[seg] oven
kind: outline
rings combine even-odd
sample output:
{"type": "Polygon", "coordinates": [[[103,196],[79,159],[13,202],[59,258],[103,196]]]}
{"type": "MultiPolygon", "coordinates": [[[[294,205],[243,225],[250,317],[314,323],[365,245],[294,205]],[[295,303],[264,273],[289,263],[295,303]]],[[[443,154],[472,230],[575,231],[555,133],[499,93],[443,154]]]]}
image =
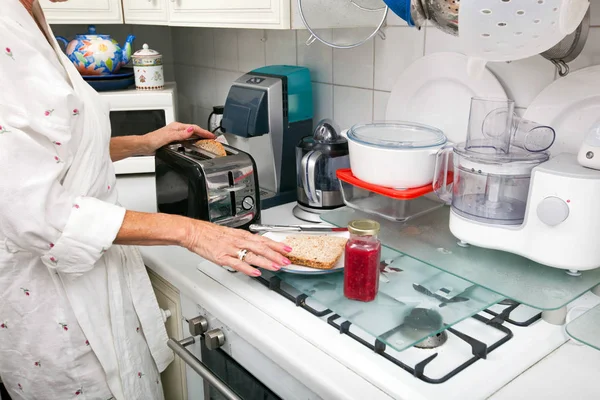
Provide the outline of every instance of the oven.
{"type": "MultiPolygon", "coordinates": [[[[176,111],[176,83],[166,83],[164,90],[154,91],[139,91],[134,88],[120,91],[113,91],[100,93],[110,106],[111,137],[134,135],[142,135],[161,128],[170,123],[175,121],[176,111]]],[[[157,212],[156,200],[155,161],[154,156],[138,156],[114,162],[120,204],[130,210],[146,212],[157,212]]]]}
{"type": "MultiPolygon", "coordinates": [[[[186,363],[186,374],[188,398],[196,400],[314,400],[322,399],[285,370],[262,353],[260,349],[252,345],[246,340],[200,305],[196,304],[189,298],[182,296],[181,303],[184,340],[169,339],[169,347],[186,363]]],[[[276,338],[265,338],[265,343],[272,340],[276,338]]]]}

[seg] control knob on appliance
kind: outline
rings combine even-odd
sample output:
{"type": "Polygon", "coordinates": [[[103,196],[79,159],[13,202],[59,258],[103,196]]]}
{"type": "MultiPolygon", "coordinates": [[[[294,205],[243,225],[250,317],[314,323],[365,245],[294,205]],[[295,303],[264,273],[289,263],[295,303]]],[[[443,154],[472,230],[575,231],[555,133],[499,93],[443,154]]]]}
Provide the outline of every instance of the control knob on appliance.
{"type": "Polygon", "coordinates": [[[252,209],[253,207],[254,209],[255,203],[254,198],[250,197],[252,196],[248,196],[243,199],[242,204],[243,209],[247,211],[252,209]]]}
{"type": "Polygon", "coordinates": [[[566,220],[569,215],[569,206],[565,201],[557,197],[551,196],[541,201],[538,205],[537,210],[537,216],[542,222],[549,226],[557,226],[566,220]]]}
{"type": "Polygon", "coordinates": [[[205,317],[201,316],[198,316],[198,317],[191,319],[188,321],[189,327],[189,331],[192,336],[198,336],[204,333],[208,330],[208,321],[205,317]]]}
{"type": "Polygon", "coordinates": [[[220,348],[225,342],[225,335],[221,329],[213,329],[213,330],[206,332],[204,336],[205,342],[206,347],[210,350],[214,350],[220,348]]]}

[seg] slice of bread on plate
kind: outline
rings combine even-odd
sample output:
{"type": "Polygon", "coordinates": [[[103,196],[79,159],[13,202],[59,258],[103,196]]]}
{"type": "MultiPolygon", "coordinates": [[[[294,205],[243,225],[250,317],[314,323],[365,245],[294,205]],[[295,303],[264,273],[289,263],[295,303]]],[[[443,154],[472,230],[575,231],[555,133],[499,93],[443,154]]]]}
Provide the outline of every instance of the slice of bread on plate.
{"type": "Polygon", "coordinates": [[[294,264],[319,269],[327,270],[333,268],[343,254],[348,239],[342,237],[323,235],[293,235],[286,238],[284,242],[294,250],[286,255],[289,260],[294,264]]]}
{"type": "Polygon", "coordinates": [[[194,143],[195,146],[211,153],[219,157],[227,156],[226,150],[223,145],[219,142],[215,140],[208,139],[204,139],[198,141],[194,143]]]}

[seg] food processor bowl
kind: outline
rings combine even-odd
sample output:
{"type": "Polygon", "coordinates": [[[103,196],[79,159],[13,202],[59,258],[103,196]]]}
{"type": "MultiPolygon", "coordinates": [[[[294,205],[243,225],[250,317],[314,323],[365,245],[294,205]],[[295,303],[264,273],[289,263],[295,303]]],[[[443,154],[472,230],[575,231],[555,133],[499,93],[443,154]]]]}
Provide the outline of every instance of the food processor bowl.
{"type": "Polygon", "coordinates": [[[462,144],[454,148],[454,171],[455,175],[452,198],[452,209],[459,215],[465,218],[488,224],[509,225],[519,225],[524,221],[532,169],[549,159],[548,153],[530,153],[514,146],[508,155],[486,155],[470,152],[462,144]]]}

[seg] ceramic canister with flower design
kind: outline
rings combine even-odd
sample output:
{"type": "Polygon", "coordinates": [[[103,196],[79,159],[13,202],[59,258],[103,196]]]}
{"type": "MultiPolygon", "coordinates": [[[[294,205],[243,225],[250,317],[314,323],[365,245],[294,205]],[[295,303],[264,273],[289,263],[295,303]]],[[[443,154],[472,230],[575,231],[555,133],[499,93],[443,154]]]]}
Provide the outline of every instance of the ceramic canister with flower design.
{"type": "Polygon", "coordinates": [[[162,55],[156,51],[149,48],[148,44],[144,44],[142,49],[137,51],[132,55],[135,78],[136,88],[140,90],[160,90],[164,88],[164,83],[163,60],[162,55]]]}

